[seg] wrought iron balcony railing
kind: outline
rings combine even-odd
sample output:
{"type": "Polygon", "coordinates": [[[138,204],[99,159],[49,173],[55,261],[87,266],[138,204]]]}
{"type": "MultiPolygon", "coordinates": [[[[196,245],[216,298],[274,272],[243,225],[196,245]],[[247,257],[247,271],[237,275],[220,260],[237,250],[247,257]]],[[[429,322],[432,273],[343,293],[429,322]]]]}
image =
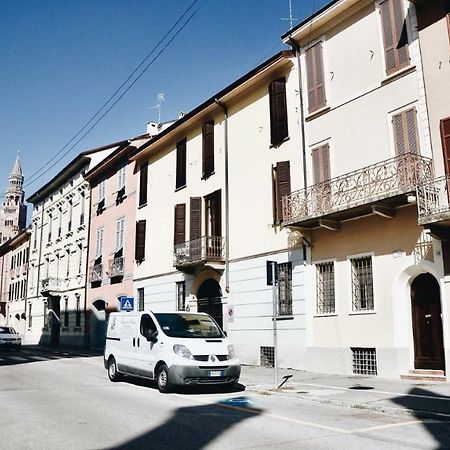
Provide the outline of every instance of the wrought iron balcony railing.
{"type": "Polygon", "coordinates": [[[450,176],[442,176],[431,181],[417,186],[417,202],[418,208],[419,224],[422,225],[450,219],[450,176]]]}
{"type": "Polygon", "coordinates": [[[211,262],[220,262],[224,261],[225,255],[225,237],[209,236],[203,236],[203,237],[180,244],[174,245],[174,266],[178,266],[191,265],[197,263],[210,261],[211,262]]]}
{"type": "Polygon", "coordinates": [[[124,275],[124,257],[118,257],[111,259],[109,262],[109,270],[108,274],[110,278],[122,276],[124,275]]]}
{"type": "Polygon", "coordinates": [[[61,290],[62,284],[62,280],[59,278],[53,277],[49,277],[44,279],[41,281],[41,293],[59,292],[61,290]]]}
{"type": "Polygon", "coordinates": [[[412,153],[406,153],[399,156],[374,164],[292,193],[282,198],[283,216],[283,223],[287,225],[321,217],[360,206],[374,203],[381,200],[415,191],[416,186],[433,179],[433,168],[431,159],[412,153]]]}
{"type": "Polygon", "coordinates": [[[89,270],[89,282],[94,283],[102,280],[103,272],[103,264],[98,264],[91,266],[89,270]]]}

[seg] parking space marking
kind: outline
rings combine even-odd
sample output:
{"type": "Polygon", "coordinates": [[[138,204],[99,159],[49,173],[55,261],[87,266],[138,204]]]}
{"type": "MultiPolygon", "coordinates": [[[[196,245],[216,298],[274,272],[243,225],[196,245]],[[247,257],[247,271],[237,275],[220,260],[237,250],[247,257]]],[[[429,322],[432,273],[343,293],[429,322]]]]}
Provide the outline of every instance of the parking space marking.
{"type": "MultiPolygon", "coordinates": [[[[416,419],[409,421],[401,422],[386,424],[370,427],[354,430],[353,433],[362,433],[380,430],[390,428],[392,428],[404,426],[415,424],[421,424],[428,421],[416,419]]],[[[440,421],[436,421],[434,422],[438,422],[440,421]]]]}

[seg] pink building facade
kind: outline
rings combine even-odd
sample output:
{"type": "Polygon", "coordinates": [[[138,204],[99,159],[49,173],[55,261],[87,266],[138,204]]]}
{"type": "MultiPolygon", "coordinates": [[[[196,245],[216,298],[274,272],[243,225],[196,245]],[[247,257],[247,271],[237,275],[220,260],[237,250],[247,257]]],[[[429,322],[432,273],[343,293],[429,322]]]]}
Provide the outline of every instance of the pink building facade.
{"type": "Polygon", "coordinates": [[[150,138],[146,136],[130,140],[119,148],[87,173],[86,178],[90,184],[92,192],[91,201],[89,240],[87,294],[87,305],[89,321],[88,330],[91,348],[102,348],[105,342],[107,318],[110,312],[119,310],[121,297],[133,297],[133,272],[135,247],[136,185],[136,179],[137,175],[134,170],[134,162],[129,162],[129,156],[150,138]]]}

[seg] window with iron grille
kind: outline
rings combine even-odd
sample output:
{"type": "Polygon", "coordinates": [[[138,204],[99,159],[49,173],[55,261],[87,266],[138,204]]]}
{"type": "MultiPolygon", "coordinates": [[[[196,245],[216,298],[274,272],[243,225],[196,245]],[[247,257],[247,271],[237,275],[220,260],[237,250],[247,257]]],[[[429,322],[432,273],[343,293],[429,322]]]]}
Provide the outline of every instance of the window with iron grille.
{"type": "Polygon", "coordinates": [[[261,346],[260,349],[260,365],[266,367],[274,367],[275,362],[275,358],[274,347],[272,346],[261,346]]]}
{"type": "Polygon", "coordinates": [[[32,326],[32,305],[30,302],[28,310],[28,327],[31,328],[32,326]]]}
{"type": "Polygon", "coordinates": [[[46,329],[48,328],[48,306],[46,300],[44,303],[44,310],[43,314],[44,324],[43,323],[44,329],[46,329]]]}
{"type": "Polygon", "coordinates": [[[292,315],[292,263],[290,262],[278,264],[278,310],[277,312],[278,316],[292,315]]]}
{"type": "Polygon", "coordinates": [[[372,375],[377,375],[377,367],[376,348],[351,348],[353,360],[353,374],[372,375]]]}
{"type": "Polygon", "coordinates": [[[176,283],[176,288],[177,306],[177,310],[180,311],[185,311],[185,283],[186,282],[182,281],[176,283]]]}
{"type": "Polygon", "coordinates": [[[326,262],[324,263],[320,263],[316,265],[316,288],[317,310],[317,314],[330,314],[335,313],[335,287],[334,264],[333,262],[326,262]]]}
{"type": "Polygon", "coordinates": [[[353,311],[368,311],[374,309],[373,286],[372,257],[365,257],[355,258],[351,259],[352,269],[352,307],[353,311]]]}
{"type": "Polygon", "coordinates": [[[69,311],[68,304],[68,300],[67,296],[64,300],[64,327],[68,327],[69,323],[69,311]]]}
{"type": "Polygon", "coordinates": [[[144,288],[139,288],[137,289],[138,299],[138,311],[144,311],[144,288]]]}

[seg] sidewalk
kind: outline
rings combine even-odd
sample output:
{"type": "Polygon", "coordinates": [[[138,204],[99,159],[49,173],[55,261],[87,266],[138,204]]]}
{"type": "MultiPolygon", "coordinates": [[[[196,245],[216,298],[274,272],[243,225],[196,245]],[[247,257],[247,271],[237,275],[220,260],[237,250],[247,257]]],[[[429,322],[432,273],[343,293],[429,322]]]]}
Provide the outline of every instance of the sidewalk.
{"type": "Polygon", "coordinates": [[[333,404],[344,407],[375,410],[393,414],[421,417],[439,416],[441,419],[450,420],[450,382],[432,382],[382,378],[374,376],[325,374],[288,369],[278,369],[278,385],[284,381],[283,376],[292,375],[280,389],[275,389],[274,382],[274,368],[243,366],[240,381],[248,390],[263,393],[267,395],[290,395],[310,401],[333,404]]]}

